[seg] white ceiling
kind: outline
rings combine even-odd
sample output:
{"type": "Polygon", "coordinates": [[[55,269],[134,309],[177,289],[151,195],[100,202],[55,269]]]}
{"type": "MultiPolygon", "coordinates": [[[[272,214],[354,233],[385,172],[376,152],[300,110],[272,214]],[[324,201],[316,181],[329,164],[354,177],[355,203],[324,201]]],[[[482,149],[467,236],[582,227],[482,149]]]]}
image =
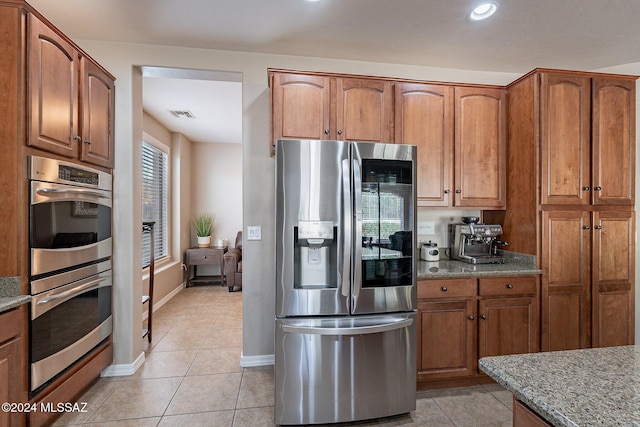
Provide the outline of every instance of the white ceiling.
{"type": "MultiPolygon", "coordinates": [[[[73,39],[90,39],[309,56],[464,69],[524,73],[536,67],[592,70],[623,64],[640,62],[640,1],[634,0],[493,0],[500,5],[498,11],[490,20],[472,23],[466,16],[480,0],[322,0],[316,3],[297,0],[28,0],[31,4],[73,39]]],[[[154,96],[156,101],[174,97],[166,94],[154,96]]],[[[220,97],[212,93],[209,97],[214,100],[220,97]]],[[[168,81],[158,85],[166,88],[168,81]]]]}

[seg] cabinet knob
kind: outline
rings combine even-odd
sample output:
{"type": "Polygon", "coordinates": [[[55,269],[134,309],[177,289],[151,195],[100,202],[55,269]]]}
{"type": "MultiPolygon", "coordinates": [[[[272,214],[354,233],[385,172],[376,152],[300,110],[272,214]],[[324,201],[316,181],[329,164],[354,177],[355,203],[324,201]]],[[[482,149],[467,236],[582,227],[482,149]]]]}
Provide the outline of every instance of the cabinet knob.
{"type": "Polygon", "coordinates": [[[82,138],[79,136],[74,136],[73,139],[75,141],[81,141],[82,138]]]}
{"type": "Polygon", "coordinates": [[[595,189],[593,190],[597,191],[601,191],[603,189],[599,186],[597,186],[593,188],[595,189]]]}
{"type": "Polygon", "coordinates": [[[506,288],[509,289],[513,289],[513,285],[509,283],[509,284],[506,285],[506,288]]]}
{"type": "Polygon", "coordinates": [[[481,314],[481,319],[486,320],[487,318],[487,316],[483,314],[482,316],[481,314]]]}
{"type": "Polygon", "coordinates": [[[585,230],[589,230],[590,228],[590,226],[583,226],[582,228],[585,230]]]}
{"type": "Polygon", "coordinates": [[[91,141],[89,140],[85,140],[84,143],[88,145],[91,145],[91,141]]]}
{"type": "Polygon", "coordinates": [[[461,189],[457,189],[454,191],[458,194],[462,193],[461,189]]]}
{"type": "Polygon", "coordinates": [[[598,225],[594,226],[594,229],[599,230],[603,229],[602,228],[602,226],[598,225]]]}
{"type": "Polygon", "coordinates": [[[473,321],[474,319],[475,321],[475,317],[473,315],[469,315],[471,316],[468,316],[468,319],[473,321]]]}
{"type": "Polygon", "coordinates": [[[326,129],[324,129],[324,133],[328,135],[330,131],[328,128],[326,129]]]}
{"type": "Polygon", "coordinates": [[[342,135],[343,131],[341,129],[337,131],[338,135],[342,135]]]}
{"type": "Polygon", "coordinates": [[[444,194],[450,194],[451,191],[449,189],[445,189],[447,190],[444,190],[444,194]]]}
{"type": "Polygon", "coordinates": [[[587,186],[583,186],[585,187],[582,187],[583,192],[584,191],[587,191],[591,188],[587,186]]]}
{"type": "Polygon", "coordinates": [[[447,292],[448,290],[449,289],[445,286],[444,286],[440,289],[444,292],[447,292]]]}

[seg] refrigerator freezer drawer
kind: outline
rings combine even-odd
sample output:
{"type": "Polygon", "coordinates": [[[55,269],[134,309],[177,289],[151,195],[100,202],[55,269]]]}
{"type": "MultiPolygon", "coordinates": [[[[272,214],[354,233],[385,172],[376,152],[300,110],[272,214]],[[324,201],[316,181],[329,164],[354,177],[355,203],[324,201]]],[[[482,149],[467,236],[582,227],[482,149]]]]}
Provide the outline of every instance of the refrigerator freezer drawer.
{"type": "Polygon", "coordinates": [[[275,424],[310,424],[344,422],[383,417],[414,411],[416,406],[415,312],[406,313],[340,318],[276,319],[275,424]]]}

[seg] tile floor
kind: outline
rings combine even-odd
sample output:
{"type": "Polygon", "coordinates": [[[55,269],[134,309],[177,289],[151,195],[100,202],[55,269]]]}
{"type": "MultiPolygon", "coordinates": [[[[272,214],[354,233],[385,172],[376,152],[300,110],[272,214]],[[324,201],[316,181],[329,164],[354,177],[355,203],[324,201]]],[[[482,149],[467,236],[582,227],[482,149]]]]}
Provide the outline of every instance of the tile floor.
{"type": "MultiPolygon", "coordinates": [[[[78,401],[87,403],[86,412],[65,414],[53,425],[120,426],[144,427],[193,426],[249,427],[273,426],[273,367],[243,368],[239,366],[241,350],[242,292],[229,293],[226,287],[210,286],[198,286],[185,289],[154,314],[153,342],[147,350],[145,362],[134,375],[128,377],[102,378],[78,401]]],[[[410,414],[352,424],[362,426],[510,426],[512,417],[511,408],[511,394],[496,384],[474,387],[418,392],[417,409],[410,414]]]]}

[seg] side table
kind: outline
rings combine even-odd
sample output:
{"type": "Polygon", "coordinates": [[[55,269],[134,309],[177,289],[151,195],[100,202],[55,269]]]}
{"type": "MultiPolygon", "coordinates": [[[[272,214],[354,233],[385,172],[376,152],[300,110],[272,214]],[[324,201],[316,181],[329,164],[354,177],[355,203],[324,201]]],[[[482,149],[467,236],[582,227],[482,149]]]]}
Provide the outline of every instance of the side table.
{"type": "Polygon", "coordinates": [[[228,246],[217,247],[214,246],[206,248],[196,247],[185,250],[184,261],[185,266],[186,264],[187,274],[186,286],[188,287],[195,283],[220,281],[221,286],[224,286],[225,281],[225,277],[223,257],[228,250],[228,246]],[[197,265],[220,265],[220,276],[197,276],[197,265]],[[192,265],[194,269],[192,277],[191,275],[191,269],[192,265]]]}

